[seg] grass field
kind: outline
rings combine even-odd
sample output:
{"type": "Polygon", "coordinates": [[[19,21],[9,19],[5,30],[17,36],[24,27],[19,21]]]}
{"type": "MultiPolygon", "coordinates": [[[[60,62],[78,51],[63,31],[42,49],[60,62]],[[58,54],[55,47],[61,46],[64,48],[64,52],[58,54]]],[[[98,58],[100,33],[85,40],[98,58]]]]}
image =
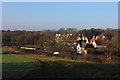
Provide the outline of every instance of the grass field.
{"type": "Polygon", "coordinates": [[[7,56],[2,56],[2,74],[3,78],[19,78],[23,77],[27,74],[34,69],[35,65],[34,61],[26,59],[13,57],[9,56],[11,57],[7,56]]]}
{"type": "Polygon", "coordinates": [[[45,55],[35,54],[24,54],[18,53],[20,54],[4,54],[2,55],[3,65],[2,64],[3,70],[3,78],[17,78],[21,79],[32,78],[120,78],[120,72],[118,71],[119,69],[120,64],[100,64],[92,62],[77,61],[75,60],[66,59],[55,57],[49,57],[45,55]]]}

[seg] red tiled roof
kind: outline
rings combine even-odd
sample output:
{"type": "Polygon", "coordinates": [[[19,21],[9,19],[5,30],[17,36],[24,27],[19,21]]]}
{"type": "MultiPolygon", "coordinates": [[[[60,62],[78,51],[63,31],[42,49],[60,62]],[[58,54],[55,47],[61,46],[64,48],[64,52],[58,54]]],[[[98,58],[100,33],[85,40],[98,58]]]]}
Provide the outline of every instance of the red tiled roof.
{"type": "Polygon", "coordinates": [[[98,38],[94,38],[90,39],[90,43],[92,41],[98,40],[98,38]]]}
{"type": "Polygon", "coordinates": [[[80,38],[78,37],[82,38],[84,36],[77,36],[76,39],[80,38]]]}

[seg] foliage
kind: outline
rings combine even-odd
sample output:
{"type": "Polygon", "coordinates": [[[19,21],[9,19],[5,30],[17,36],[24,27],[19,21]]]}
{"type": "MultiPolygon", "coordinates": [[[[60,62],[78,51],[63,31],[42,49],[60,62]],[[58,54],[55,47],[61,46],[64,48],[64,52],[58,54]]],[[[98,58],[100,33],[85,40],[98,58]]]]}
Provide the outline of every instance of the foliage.
{"type": "Polygon", "coordinates": [[[81,30],[79,32],[80,34],[84,34],[86,36],[90,39],[94,36],[96,36],[102,33],[104,31],[101,29],[96,29],[92,28],[88,30],[85,30],[87,29],[81,30]]]}
{"type": "MultiPolygon", "coordinates": [[[[110,49],[108,48],[110,51],[111,49],[114,55],[119,55],[120,51],[120,49],[118,52],[118,36],[116,35],[118,32],[118,30],[116,29],[93,29],[95,28],[87,29],[79,30],[78,32],[78,30],[74,28],[70,28],[64,29],[66,28],[60,28],[60,29],[56,31],[55,30],[51,30],[35,31],[18,31],[20,30],[12,31],[8,30],[8,31],[3,30],[2,32],[3,46],[14,46],[19,47],[24,46],[29,47],[33,47],[37,48],[41,50],[46,50],[54,52],[56,51],[60,51],[64,48],[68,48],[67,47],[66,43],[67,43],[65,40],[59,43],[56,43],[55,38],[55,34],[58,33],[65,34],[72,33],[73,35],[71,39],[72,40],[74,40],[77,35],[78,37],[78,34],[83,34],[89,38],[90,39],[93,37],[91,36],[96,36],[100,34],[103,35],[105,35],[106,39],[108,40],[110,44],[107,46],[111,46],[111,48],[110,49]]],[[[87,52],[98,54],[104,54],[104,50],[97,49],[92,51],[91,50],[87,52]]],[[[71,51],[67,51],[67,49],[66,50],[67,52],[71,52],[68,54],[74,53],[75,51],[74,49],[73,52],[71,48],[71,51]]]]}
{"type": "Polygon", "coordinates": [[[116,33],[109,42],[107,46],[107,48],[108,54],[112,54],[113,56],[113,54],[119,56],[120,56],[120,54],[119,47],[118,47],[120,43],[118,42],[119,38],[118,40],[119,36],[118,38],[118,33],[116,33]]]}
{"type": "Polygon", "coordinates": [[[105,48],[103,47],[95,49],[88,49],[88,54],[90,54],[101,55],[105,54],[105,48]]]}

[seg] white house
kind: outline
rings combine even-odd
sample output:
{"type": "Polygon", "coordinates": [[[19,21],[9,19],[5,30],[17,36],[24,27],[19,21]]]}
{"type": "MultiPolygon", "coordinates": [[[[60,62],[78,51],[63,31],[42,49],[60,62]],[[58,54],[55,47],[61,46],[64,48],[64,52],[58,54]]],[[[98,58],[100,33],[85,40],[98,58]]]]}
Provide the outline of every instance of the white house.
{"type": "Polygon", "coordinates": [[[79,43],[77,46],[77,53],[82,54],[81,48],[79,43]]]}

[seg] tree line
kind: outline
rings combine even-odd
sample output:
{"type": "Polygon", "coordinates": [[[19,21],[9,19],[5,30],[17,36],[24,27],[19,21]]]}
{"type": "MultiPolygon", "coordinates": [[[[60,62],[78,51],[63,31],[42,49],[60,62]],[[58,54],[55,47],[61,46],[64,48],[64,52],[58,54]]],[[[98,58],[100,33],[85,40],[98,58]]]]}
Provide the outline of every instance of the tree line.
{"type": "Polygon", "coordinates": [[[119,33],[120,31],[117,29],[97,29],[93,28],[89,29],[78,30],[74,28],[70,28],[64,29],[65,28],[61,28],[58,30],[47,30],[37,31],[33,31],[17,30],[13,31],[7,30],[2,30],[2,46],[14,46],[18,47],[25,46],[31,47],[32,46],[40,49],[44,49],[45,46],[46,48],[47,49],[52,51],[61,50],[62,50],[63,46],[64,48],[67,47],[60,44],[56,43],[55,38],[55,34],[61,33],[59,34],[65,34],[72,33],[73,35],[71,39],[75,39],[75,37],[79,34],[83,34],[89,38],[87,39],[91,39],[94,36],[96,36],[100,34],[103,34],[109,42],[107,47],[110,53],[110,49],[114,54],[120,55],[119,52],[120,51],[119,46],[119,33]]]}

